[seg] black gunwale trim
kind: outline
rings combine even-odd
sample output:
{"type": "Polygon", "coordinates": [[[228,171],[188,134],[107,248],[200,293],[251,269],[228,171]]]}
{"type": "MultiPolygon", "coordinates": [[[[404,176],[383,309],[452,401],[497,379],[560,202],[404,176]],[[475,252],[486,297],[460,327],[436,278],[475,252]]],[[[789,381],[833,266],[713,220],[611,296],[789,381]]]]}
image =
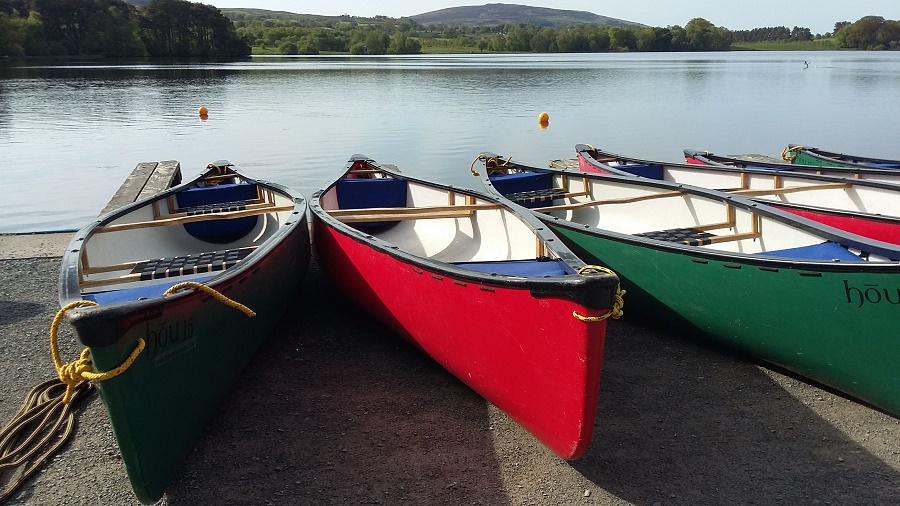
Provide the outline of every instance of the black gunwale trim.
{"type": "MultiPolygon", "coordinates": [[[[683,149],[684,155],[716,166],[734,166],[745,170],[749,168],[744,165],[750,165],[770,167],[776,170],[812,175],[821,175],[812,173],[824,170],[840,173],[847,173],[849,178],[856,173],[887,176],[898,176],[898,170],[868,165],[855,165],[851,167],[805,165],[801,164],[776,163],[761,161],[750,161],[724,155],[717,155],[707,151],[701,151],[690,149],[683,149]]],[[[830,176],[834,178],[843,176],[830,176]]]]}
{"type": "Polygon", "coordinates": [[[884,159],[828,151],[815,147],[810,147],[802,145],[789,144],[788,148],[795,148],[800,151],[811,157],[828,162],[832,161],[849,164],[854,167],[873,168],[889,170],[898,170],[888,168],[880,167],[876,164],[889,164],[900,165],[900,160],[884,159]]]}
{"type": "Polygon", "coordinates": [[[473,283],[505,289],[529,289],[533,296],[543,298],[555,296],[569,299],[595,310],[605,309],[612,306],[615,288],[619,283],[618,277],[610,274],[572,275],[536,277],[501,276],[468,269],[409,253],[339,221],[322,208],[320,202],[321,196],[334,186],[351,168],[356,162],[363,162],[391,177],[410,181],[429,187],[452,191],[499,204],[518,216],[532,228],[533,232],[551,246],[560,259],[576,272],[585,265],[557,236],[536,217],[525,208],[485,193],[470,189],[428,181],[397,172],[383,166],[363,155],[356,154],[351,157],[344,169],[336,179],[314,192],[310,198],[309,208],[313,217],[339,233],[413,267],[417,266],[450,279],[457,283],[473,283]],[[594,284],[602,286],[603,291],[593,289],[594,284]]]}
{"type": "MultiPolygon", "coordinates": [[[[664,170],[670,168],[710,172],[745,174],[755,174],[767,176],[779,175],[780,177],[832,183],[847,183],[862,188],[880,189],[895,192],[900,200],[900,185],[891,182],[867,179],[855,179],[832,175],[790,171],[792,165],[784,164],[775,171],[771,170],[714,163],[705,167],[694,164],[647,160],[620,155],[590,147],[584,144],[576,144],[576,153],[590,165],[600,170],[608,171],[612,173],[634,177],[633,175],[615,166],[609,166],[596,159],[591,153],[611,157],[621,162],[645,164],[661,166],[664,170]]],[[[885,223],[900,224],[900,216],[893,216],[857,211],[851,211],[806,204],[796,204],[755,197],[747,197],[754,201],[778,208],[805,209],[835,216],[855,217],[861,216],[868,220],[885,223]]],[[[684,153],[698,159],[703,159],[702,154],[694,150],[685,149],[684,153]]],[[[779,164],[764,162],[755,162],[743,161],[759,166],[778,166],[779,164]]],[[[900,179],[900,170],[896,174],[900,179]]]]}
{"type": "MultiPolygon", "coordinates": [[[[562,227],[581,233],[585,233],[629,244],[726,263],[740,263],[748,265],[790,269],[821,270],[831,272],[888,272],[900,270],[900,246],[874,240],[844,232],[770,206],[761,204],[745,197],[694,186],[631,176],[577,172],[579,177],[653,186],[673,190],[685,191],[720,200],[724,200],[737,207],[751,208],[757,213],[781,221],[794,223],[801,228],[813,231],[822,236],[823,240],[832,240],[848,246],[889,258],[893,256],[894,260],[890,262],[838,262],[770,257],[705,249],[593,228],[556,217],[534,213],[542,221],[551,226],[562,227]]],[[[511,162],[512,166],[524,171],[544,172],[559,175],[573,175],[572,171],[559,169],[530,167],[511,162]]],[[[498,196],[484,170],[481,179],[489,192],[498,196]]],[[[495,154],[485,152],[485,156],[504,160],[495,154]]]]}
{"type": "MultiPolygon", "coordinates": [[[[205,284],[220,291],[254,273],[261,262],[283,247],[287,237],[294,233],[308,233],[307,217],[308,201],[298,192],[284,185],[246,177],[226,162],[219,161],[217,165],[227,164],[236,177],[291,198],[294,204],[291,216],[272,236],[236,265],[207,280],[205,284]]],[[[204,170],[193,179],[105,214],[79,230],[70,241],[62,257],[58,290],[59,303],[61,307],[73,301],[83,300],[78,280],[78,263],[85,239],[90,237],[94,229],[136,209],[166,198],[195,184],[205,176],[212,174],[215,169],[204,170]]],[[[169,296],[83,307],[70,310],[67,316],[73,323],[78,320],[115,320],[129,314],[138,313],[151,314],[161,311],[164,305],[176,303],[183,297],[202,295],[192,291],[183,291],[169,296]]],[[[94,337],[83,343],[88,346],[103,346],[115,343],[117,336],[94,337]]]]}

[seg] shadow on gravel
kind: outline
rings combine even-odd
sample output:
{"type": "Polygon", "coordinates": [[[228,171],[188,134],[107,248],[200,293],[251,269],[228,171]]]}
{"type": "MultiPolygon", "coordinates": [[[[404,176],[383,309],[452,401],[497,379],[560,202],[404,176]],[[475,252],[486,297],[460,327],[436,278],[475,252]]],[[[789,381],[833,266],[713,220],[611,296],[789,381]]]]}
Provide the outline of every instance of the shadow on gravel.
{"type": "Polygon", "coordinates": [[[40,313],[43,309],[42,305],[31,302],[24,302],[4,300],[0,300],[0,328],[31,318],[40,313]]]}
{"type": "Polygon", "coordinates": [[[822,412],[836,420],[857,420],[867,430],[891,427],[879,435],[888,445],[897,425],[886,424],[883,415],[790,378],[783,385],[746,359],[692,338],[626,320],[609,323],[597,419],[591,447],[580,461],[564,462],[432,360],[357,309],[331,287],[314,263],[294,309],[260,350],[188,459],[163,501],[170,506],[224,504],[895,504],[900,474],[792,395],[820,397],[822,412]]]}
{"type": "Polygon", "coordinates": [[[394,504],[507,504],[491,440],[486,402],[436,363],[364,313],[329,286],[320,268],[312,266],[294,312],[275,330],[274,337],[261,349],[206,432],[166,496],[169,506],[204,504],[394,504]],[[474,480],[485,487],[469,487],[474,480]]]}
{"type": "MultiPolygon", "coordinates": [[[[794,397],[782,386],[745,358],[685,336],[630,322],[618,322],[608,335],[596,429],[591,449],[573,467],[602,489],[634,504],[894,504],[897,499],[900,474],[856,443],[794,397]]],[[[871,408],[844,401],[856,415],[871,408]]],[[[794,378],[786,378],[793,388],[813,388],[794,378]]]]}

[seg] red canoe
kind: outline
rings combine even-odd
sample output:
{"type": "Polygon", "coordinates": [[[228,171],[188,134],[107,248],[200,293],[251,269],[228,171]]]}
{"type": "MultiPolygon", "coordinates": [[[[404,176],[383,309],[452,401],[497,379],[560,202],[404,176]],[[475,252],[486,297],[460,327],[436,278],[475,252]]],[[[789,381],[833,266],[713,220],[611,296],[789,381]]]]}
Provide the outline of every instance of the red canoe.
{"type": "Polygon", "coordinates": [[[884,242],[900,245],[900,185],[879,181],[862,180],[753,167],[741,168],[732,166],[687,164],[637,159],[603,151],[584,144],[577,144],[576,149],[580,170],[587,172],[601,172],[643,176],[648,178],[720,190],[749,197],[757,201],[847,232],[884,242]]]}
{"type": "Polygon", "coordinates": [[[607,318],[619,314],[618,278],[610,271],[585,265],[525,209],[473,191],[444,186],[399,174],[359,155],[353,156],[339,178],[314,194],[311,203],[315,257],[337,287],[358,305],[425,352],[463,382],[506,413],[562,458],[577,459],[588,447],[594,423],[607,318]]]}
{"type": "Polygon", "coordinates": [[[717,155],[710,152],[690,149],[683,149],[685,159],[688,164],[703,165],[722,165],[740,168],[787,171],[794,173],[816,174],[865,180],[888,182],[896,184],[900,183],[900,171],[882,166],[856,164],[852,165],[834,166],[815,165],[763,160],[756,157],[748,157],[717,155]]]}

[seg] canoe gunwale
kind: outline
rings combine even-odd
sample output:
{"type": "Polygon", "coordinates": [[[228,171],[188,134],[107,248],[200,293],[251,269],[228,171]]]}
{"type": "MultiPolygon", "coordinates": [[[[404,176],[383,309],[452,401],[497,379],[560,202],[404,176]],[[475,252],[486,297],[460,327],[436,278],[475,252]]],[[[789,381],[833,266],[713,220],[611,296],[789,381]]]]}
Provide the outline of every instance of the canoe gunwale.
{"type": "MultiPolygon", "coordinates": [[[[872,157],[861,156],[823,150],[819,148],[795,144],[789,144],[786,150],[790,150],[801,151],[811,158],[820,159],[824,161],[831,161],[849,165],[855,167],[868,167],[880,169],[885,169],[885,167],[879,167],[879,164],[885,164],[900,165],[900,160],[885,159],[872,157]]],[[[895,169],[886,169],[887,170],[897,170],[895,169]]]]}
{"type": "Polygon", "coordinates": [[[476,283],[489,287],[508,289],[527,289],[536,297],[560,297],[572,300],[592,310],[607,310],[613,305],[615,288],[619,282],[617,276],[604,273],[577,275],[538,277],[526,277],[495,274],[473,270],[407,252],[375,236],[350,226],[331,214],[319,204],[321,197],[342,179],[354,162],[364,161],[390,176],[435,188],[440,188],[496,203],[491,209],[504,208],[518,215],[531,226],[533,232],[546,243],[552,244],[555,253],[576,272],[586,265],[551,233],[544,224],[523,207],[502,202],[491,196],[469,189],[448,185],[440,185],[393,171],[361,155],[353,155],[342,174],[326,186],[314,192],[310,198],[309,209],[314,218],[320,220],[323,224],[339,233],[409,265],[418,267],[465,282],[476,283]],[[603,286],[601,290],[591,290],[586,287],[596,284],[603,286]]]}
{"type": "Polygon", "coordinates": [[[773,163],[762,161],[749,161],[725,155],[719,155],[706,151],[701,151],[690,149],[684,149],[683,152],[686,158],[692,158],[710,165],[721,167],[736,167],[742,170],[768,170],[766,169],[753,169],[745,165],[752,165],[771,168],[778,171],[795,172],[811,176],[848,178],[861,181],[886,185],[898,186],[900,183],[871,179],[858,179],[855,174],[861,174],[873,176],[897,177],[899,170],[860,164],[852,166],[823,166],[783,163],[773,163]],[[823,170],[838,173],[846,173],[846,176],[827,175],[816,173],[823,170]]]}
{"type": "MultiPolygon", "coordinates": [[[[183,290],[167,296],[81,307],[68,310],[66,320],[75,327],[109,328],[109,332],[79,333],[79,341],[87,347],[100,347],[114,344],[121,338],[114,324],[129,315],[142,314],[148,317],[161,313],[166,306],[176,304],[188,297],[202,295],[190,290],[183,290]]],[[[207,280],[203,284],[222,292],[235,283],[239,282],[279,248],[283,247],[289,235],[297,233],[308,233],[306,212],[308,205],[306,199],[294,190],[280,184],[248,178],[232,168],[236,176],[246,182],[289,196],[293,201],[291,217],[242,261],[207,280]]],[[[98,218],[74,234],[63,255],[60,269],[59,302],[61,307],[73,301],[83,300],[78,274],[81,253],[89,238],[107,223],[136,209],[167,198],[206,178],[215,169],[203,171],[195,178],[159,193],[112,211],[98,218]]]]}
{"type": "MultiPolygon", "coordinates": [[[[776,188],[742,189],[717,189],[733,195],[740,195],[769,206],[827,213],[835,216],[854,217],[860,216],[870,221],[877,221],[889,224],[900,224],[900,216],[892,216],[860,211],[851,211],[835,208],[823,207],[811,204],[799,204],[783,201],[773,202],[762,197],[777,193],[788,193],[826,189],[832,184],[835,189],[841,186],[851,188],[855,186],[863,188],[883,189],[900,193],[900,184],[880,180],[848,178],[840,176],[789,171],[791,165],[783,164],[787,173],[782,176],[822,182],[820,186],[776,188]],[[758,196],[752,193],[761,193],[758,196]]],[[[647,160],[619,155],[593,148],[584,144],[576,144],[576,154],[586,162],[599,170],[611,171],[613,174],[626,173],[616,166],[606,166],[591,153],[613,158],[621,162],[657,165],[689,170],[698,170],[695,164],[647,160]]],[[[705,157],[703,152],[685,149],[684,155],[708,162],[713,171],[730,172],[738,174],[748,174],[777,177],[779,173],[766,169],[722,164],[705,157]]],[[[753,164],[766,166],[775,165],[764,162],[752,162],[753,164]]]]}
{"type": "MultiPolygon", "coordinates": [[[[589,230],[595,234],[631,244],[647,246],[659,250],[667,250],[711,260],[729,262],[738,259],[743,263],[763,267],[786,268],[801,265],[814,270],[820,269],[834,272],[893,271],[900,269],[900,246],[890,244],[841,231],[739,195],[728,194],[700,187],[640,177],[641,184],[671,191],[677,190],[726,202],[731,205],[783,222],[792,222],[799,228],[814,232],[828,240],[893,259],[891,262],[848,262],[817,260],[803,260],[755,255],[744,253],[720,251],[600,229],[544,214],[535,213],[542,222],[560,225],[582,232],[589,230]]],[[[562,176],[577,176],[614,182],[618,181],[633,184],[635,177],[615,174],[598,174],[539,167],[533,167],[512,163],[512,167],[520,167],[526,171],[542,172],[562,176]]],[[[485,186],[493,194],[498,195],[485,170],[481,177],[485,186]]],[[[485,153],[488,158],[503,159],[496,154],[485,153]]]]}

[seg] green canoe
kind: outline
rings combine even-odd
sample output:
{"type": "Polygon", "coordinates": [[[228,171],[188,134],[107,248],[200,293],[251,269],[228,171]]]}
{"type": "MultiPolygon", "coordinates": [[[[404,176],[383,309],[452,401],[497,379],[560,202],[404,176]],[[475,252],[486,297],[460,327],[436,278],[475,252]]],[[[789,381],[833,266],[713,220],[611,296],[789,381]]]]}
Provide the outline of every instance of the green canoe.
{"type": "Polygon", "coordinates": [[[618,274],[629,298],[628,316],[641,315],[702,334],[848,394],[898,416],[900,412],[900,253],[896,246],[848,234],[736,196],[710,190],[640,178],[527,167],[486,154],[485,187],[528,206],[586,262],[607,266],[618,274]],[[527,188],[533,176],[542,177],[541,188],[527,188]]]}
{"type": "Polygon", "coordinates": [[[243,368],[292,303],[310,262],[310,244],[306,218],[306,201],[297,193],[282,186],[246,178],[224,162],[216,162],[192,181],[107,214],[76,233],[63,256],[58,294],[78,340],[89,349],[94,373],[123,369],[120,375],[95,382],[109,417],[133,489],[139,501],[149,504],[159,501],[193,444],[243,368]],[[249,317],[235,303],[243,304],[256,315],[249,317]],[[179,290],[181,282],[193,283],[179,290]]]}
{"type": "Polygon", "coordinates": [[[808,147],[801,145],[790,144],[782,153],[782,157],[793,165],[800,165],[826,167],[875,168],[884,169],[900,169],[900,160],[884,159],[826,151],[818,148],[808,147]]]}

